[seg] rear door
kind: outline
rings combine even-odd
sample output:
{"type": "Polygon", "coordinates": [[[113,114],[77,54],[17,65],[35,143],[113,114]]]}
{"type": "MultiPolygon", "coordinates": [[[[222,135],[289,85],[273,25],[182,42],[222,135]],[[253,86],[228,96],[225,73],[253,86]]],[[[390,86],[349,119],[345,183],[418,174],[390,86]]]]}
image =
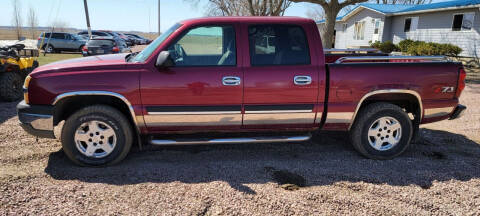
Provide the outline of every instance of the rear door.
{"type": "Polygon", "coordinates": [[[243,122],[244,128],[271,128],[280,127],[285,128],[310,127],[314,125],[317,110],[322,111],[323,107],[319,107],[317,103],[320,92],[323,100],[324,86],[319,91],[319,69],[316,51],[309,44],[307,33],[314,34],[306,31],[308,26],[298,25],[267,24],[263,25],[247,25],[249,56],[244,72],[244,106],[245,112],[243,122]]]}
{"type": "Polygon", "coordinates": [[[141,91],[142,101],[145,107],[144,118],[146,125],[151,132],[159,132],[181,130],[199,131],[240,128],[242,120],[241,108],[243,91],[242,72],[237,60],[238,53],[236,47],[237,36],[234,25],[224,24],[220,25],[198,26],[187,29],[166,48],[170,53],[175,65],[171,67],[150,72],[144,72],[141,76],[141,91]]]}

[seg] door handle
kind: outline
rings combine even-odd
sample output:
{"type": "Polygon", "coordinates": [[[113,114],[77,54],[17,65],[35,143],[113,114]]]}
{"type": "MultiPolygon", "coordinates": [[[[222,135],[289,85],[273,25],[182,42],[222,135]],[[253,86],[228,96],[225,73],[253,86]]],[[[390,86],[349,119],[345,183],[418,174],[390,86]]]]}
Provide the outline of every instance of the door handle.
{"type": "Polygon", "coordinates": [[[241,81],[240,77],[230,76],[225,76],[227,77],[223,77],[222,80],[223,85],[228,86],[233,86],[240,85],[241,81]]]}
{"type": "Polygon", "coordinates": [[[297,85],[308,85],[312,83],[312,80],[310,76],[295,76],[294,79],[294,84],[297,85]]]}

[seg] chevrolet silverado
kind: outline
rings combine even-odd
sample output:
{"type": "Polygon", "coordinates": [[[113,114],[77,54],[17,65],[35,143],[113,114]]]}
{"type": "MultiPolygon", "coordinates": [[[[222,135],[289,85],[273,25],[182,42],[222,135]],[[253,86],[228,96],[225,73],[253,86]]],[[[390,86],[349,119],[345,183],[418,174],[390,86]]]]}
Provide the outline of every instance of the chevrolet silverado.
{"type": "Polygon", "coordinates": [[[139,53],[104,55],[60,61],[39,67],[26,78],[24,85],[24,99],[17,107],[19,119],[24,130],[37,137],[55,138],[53,128],[63,122],[60,137],[64,152],[74,162],[80,165],[97,166],[117,163],[127,155],[133,143],[161,145],[277,142],[296,142],[308,140],[313,132],[320,130],[349,131],[351,143],[360,154],[373,159],[391,159],[405,151],[421,124],[459,117],[466,107],[459,104],[459,97],[465,86],[465,72],[461,63],[453,62],[438,56],[419,57],[374,55],[370,56],[334,56],[332,61],[326,61],[319,32],[315,22],[309,19],[286,17],[220,17],[186,20],[174,25],[139,53]]]}

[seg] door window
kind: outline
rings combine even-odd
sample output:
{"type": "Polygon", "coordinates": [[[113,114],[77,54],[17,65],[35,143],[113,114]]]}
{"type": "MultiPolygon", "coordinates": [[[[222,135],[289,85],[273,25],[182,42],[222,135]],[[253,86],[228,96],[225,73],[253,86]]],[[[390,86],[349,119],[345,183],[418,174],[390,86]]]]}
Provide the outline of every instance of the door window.
{"type": "Polygon", "coordinates": [[[303,30],[300,26],[282,25],[260,25],[256,26],[250,26],[248,29],[249,35],[250,61],[252,66],[279,65],[306,65],[310,64],[310,55],[306,36],[303,30]]]}
{"type": "Polygon", "coordinates": [[[236,55],[235,32],[233,26],[204,26],[191,29],[173,44],[168,47],[170,54],[175,63],[175,66],[232,66],[236,65],[236,55]]]}

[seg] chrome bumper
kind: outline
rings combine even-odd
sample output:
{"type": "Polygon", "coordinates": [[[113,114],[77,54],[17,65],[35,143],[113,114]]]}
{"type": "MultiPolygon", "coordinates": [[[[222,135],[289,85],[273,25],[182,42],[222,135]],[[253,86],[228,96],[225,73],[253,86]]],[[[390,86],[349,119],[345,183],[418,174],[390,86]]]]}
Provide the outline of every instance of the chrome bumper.
{"type": "Polygon", "coordinates": [[[29,105],[22,101],[17,106],[17,111],[20,124],[23,129],[30,134],[38,137],[47,138],[55,138],[53,130],[54,126],[53,125],[53,106],[45,105],[29,105]]]}

